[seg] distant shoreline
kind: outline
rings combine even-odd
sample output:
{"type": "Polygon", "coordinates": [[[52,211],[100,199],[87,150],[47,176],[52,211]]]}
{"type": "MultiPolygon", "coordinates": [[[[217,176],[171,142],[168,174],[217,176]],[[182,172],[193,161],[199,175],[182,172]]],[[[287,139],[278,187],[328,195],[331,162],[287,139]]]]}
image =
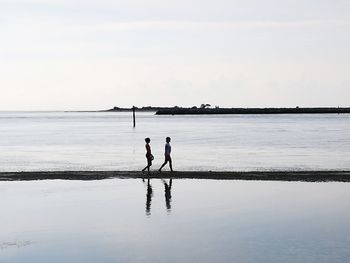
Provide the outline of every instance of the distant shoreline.
{"type": "Polygon", "coordinates": [[[20,181],[43,180],[98,180],[114,178],[125,179],[150,178],[155,179],[163,178],[184,179],[202,179],[225,180],[243,180],[266,181],[292,181],[315,182],[350,182],[350,171],[249,171],[247,172],[231,171],[226,172],[222,171],[181,171],[172,173],[168,172],[163,172],[161,173],[154,171],[149,176],[138,171],[41,171],[39,172],[0,172],[0,181],[20,181]]]}
{"type": "MultiPolygon", "coordinates": [[[[156,107],[148,106],[146,107],[135,107],[135,112],[155,112],[156,115],[210,115],[219,114],[217,115],[226,114],[291,114],[341,114],[350,113],[350,107],[306,107],[284,108],[221,108],[217,107],[213,108],[203,107],[177,107],[179,106],[171,107],[156,107]]],[[[129,112],[133,111],[133,108],[123,108],[116,107],[106,110],[102,110],[98,112],[129,112]]]]}
{"type": "Polygon", "coordinates": [[[350,113],[350,108],[341,108],[335,107],[337,108],[327,107],[329,108],[324,107],[316,108],[301,108],[297,107],[295,108],[179,108],[165,109],[161,109],[156,112],[156,115],[203,115],[208,114],[206,115],[217,114],[339,114],[350,113]]]}

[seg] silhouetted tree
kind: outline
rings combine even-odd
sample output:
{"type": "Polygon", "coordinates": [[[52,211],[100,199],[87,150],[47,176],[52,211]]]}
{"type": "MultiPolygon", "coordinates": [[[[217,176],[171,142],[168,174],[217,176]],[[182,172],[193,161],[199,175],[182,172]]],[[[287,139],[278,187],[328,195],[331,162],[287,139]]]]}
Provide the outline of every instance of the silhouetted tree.
{"type": "Polygon", "coordinates": [[[202,109],[212,106],[209,104],[201,104],[200,108],[202,108],[202,109]]]}

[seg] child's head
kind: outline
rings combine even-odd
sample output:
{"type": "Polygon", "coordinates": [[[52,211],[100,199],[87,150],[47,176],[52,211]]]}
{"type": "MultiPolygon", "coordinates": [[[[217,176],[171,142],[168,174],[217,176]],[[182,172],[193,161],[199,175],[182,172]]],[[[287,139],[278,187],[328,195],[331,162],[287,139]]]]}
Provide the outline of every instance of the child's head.
{"type": "Polygon", "coordinates": [[[166,141],[168,144],[171,140],[171,138],[170,137],[166,137],[166,141]]]}
{"type": "Polygon", "coordinates": [[[151,139],[150,141],[150,138],[146,137],[148,138],[145,138],[145,142],[148,143],[150,143],[151,139]]]}

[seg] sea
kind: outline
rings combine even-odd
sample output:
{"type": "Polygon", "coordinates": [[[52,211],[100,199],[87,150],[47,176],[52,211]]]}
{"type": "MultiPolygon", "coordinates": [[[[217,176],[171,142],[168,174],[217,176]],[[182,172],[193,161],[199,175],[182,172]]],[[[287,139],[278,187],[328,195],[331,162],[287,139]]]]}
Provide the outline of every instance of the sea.
{"type": "Polygon", "coordinates": [[[159,116],[152,112],[136,112],[136,128],[133,127],[132,112],[0,112],[0,171],[48,171],[81,170],[140,170],[146,165],[145,150],[145,137],[151,138],[152,153],[155,158],[152,169],[158,169],[164,160],[164,146],[166,136],[171,137],[172,155],[174,170],[203,171],[215,171],[320,170],[343,170],[350,169],[350,114],[250,115],[191,115],[159,116]]]}
{"type": "MultiPolygon", "coordinates": [[[[175,262],[298,263],[348,263],[350,256],[350,183],[336,182],[300,182],[191,179],[149,179],[146,174],[144,179],[64,180],[0,181],[0,263],[70,263],[83,262],[94,263],[175,262]]],[[[175,170],[207,171],[292,170],[346,170],[350,168],[350,115],[246,115],[158,116],[153,113],[136,113],[136,128],[132,127],[132,113],[100,112],[0,112],[0,171],[129,170],[140,170],[146,165],[144,137],[150,137],[152,150],[155,157],[152,168],[157,170],[163,161],[165,138],[171,136],[172,156],[175,170]]]]}

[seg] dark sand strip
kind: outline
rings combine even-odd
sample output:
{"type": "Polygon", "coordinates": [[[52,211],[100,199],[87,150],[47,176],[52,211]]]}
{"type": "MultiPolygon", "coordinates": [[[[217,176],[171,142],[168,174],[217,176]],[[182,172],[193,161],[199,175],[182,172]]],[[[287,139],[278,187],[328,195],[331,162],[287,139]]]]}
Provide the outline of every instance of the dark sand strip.
{"type": "Polygon", "coordinates": [[[0,172],[0,181],[17,181],[40,180],[51,180],[55,179],[70,180],[100,180],[110,178],[163,178],[186,179],[203,179],[226,180],[251,180],[274,181],[295,181],[318,182],[350,182],[350,171],[262,171],[240,172],[222,172],[200,171],[181,171],[172,173],[168,172],[164,172],[160,173],[155,171],[149,175],[136,171],[43,171],[39,172],[0,172]]]}

